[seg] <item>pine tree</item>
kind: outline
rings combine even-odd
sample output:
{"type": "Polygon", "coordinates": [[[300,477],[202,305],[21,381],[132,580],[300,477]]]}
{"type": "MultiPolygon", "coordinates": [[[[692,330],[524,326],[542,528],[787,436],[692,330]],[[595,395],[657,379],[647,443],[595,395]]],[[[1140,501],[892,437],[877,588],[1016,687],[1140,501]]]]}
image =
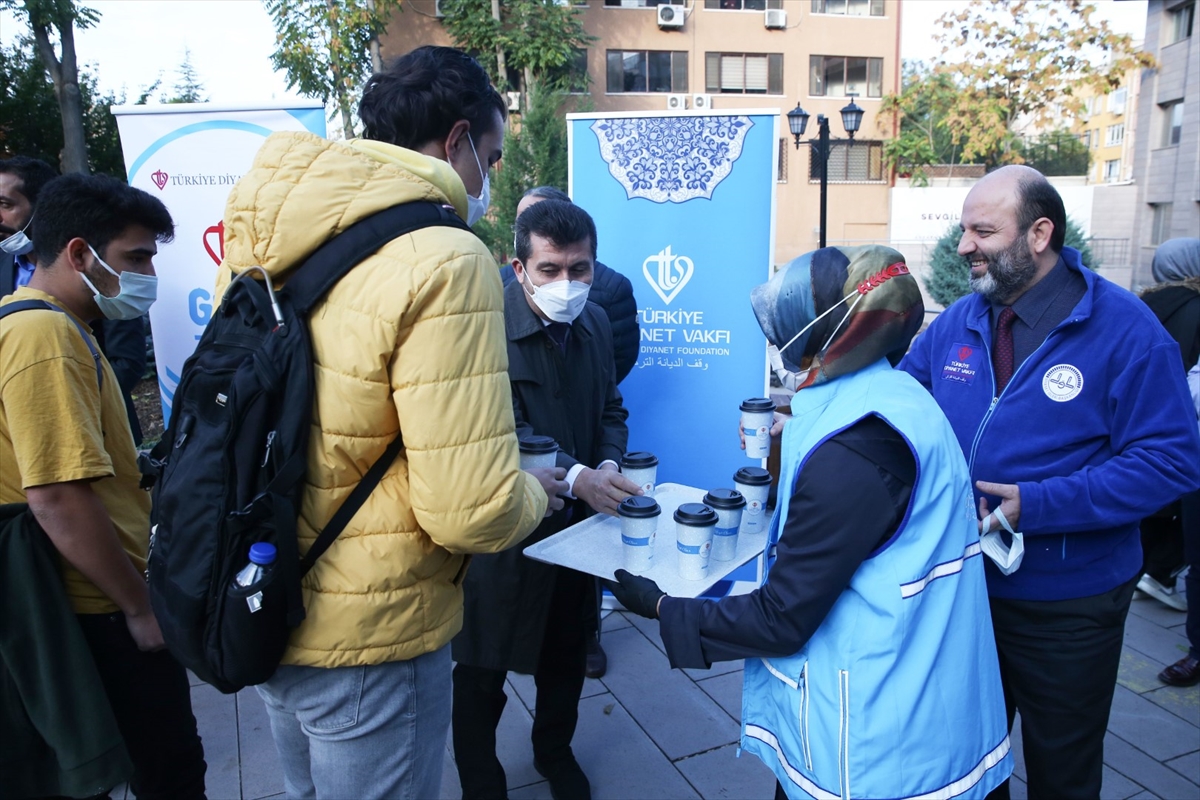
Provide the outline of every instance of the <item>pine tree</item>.
{"type": "Polygon", "coordinates": [[[197,71],[192,63],[190,49],[185,47],[184,58],[177,71],[178,79],[174,87],[176,95],[166,102],[170,103],[201,103],[206,102],[208,98],[203,95],[204,88],[197,71]]]}
{"type": "MultiPolygon", "coordinates": [[[[925,286],[931,297],[945,308],[960,298],[970,293],[969,278],[969,268],[966,260],[956,252],[963,233],[955,223],[950,226],[937,243],[930,257],[930,275],[925,280],[925,286]]],[[[1079,250],[1083,264],[1094,270],[1099,267],[1079,226],[1068,216],[1065,235],[1065,245],[1079,250]]]]}

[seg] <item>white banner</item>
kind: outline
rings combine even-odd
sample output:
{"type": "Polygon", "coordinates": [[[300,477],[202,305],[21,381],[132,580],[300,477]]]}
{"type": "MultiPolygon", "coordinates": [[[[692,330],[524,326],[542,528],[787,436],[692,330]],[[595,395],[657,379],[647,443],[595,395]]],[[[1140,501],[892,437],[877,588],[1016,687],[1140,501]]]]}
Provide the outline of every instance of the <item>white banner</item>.
{"type": "MultiPolygon", "coordinates": [[[[898,185],[891,189],[891,239],[895,242],[928,241],[935,242],[943,236],[951,226],[958,227],[963,203],[972,186],[938,187],[916,187],[898,185]]],[[[1072,180],[1052,177],[1048,180],[1058,191],[1063,200],[1066,213],[1080,228],[1085,236],[1091,235],[1091,223],[1094,186],[1077,184],[1072,180]]]]}
{"type": "Polygon", "coordinates": [[[165,203],[176,223],[174,242],[160,245],[155,262],[158,278],[158,298],[150,312],[164,422],[169,423],[171,403],[184,362],[189,357],[211,315],[216,269],[224,255],[223,216],[228,192],[249,167],[267,135],[282,130],[306,131],[325,136],[325,112],[320,102],[293,101],[287,104],[229,107],[206,104],[116,106],[111,109],[117,119],[129,183],[156,196],[165,203]]]}

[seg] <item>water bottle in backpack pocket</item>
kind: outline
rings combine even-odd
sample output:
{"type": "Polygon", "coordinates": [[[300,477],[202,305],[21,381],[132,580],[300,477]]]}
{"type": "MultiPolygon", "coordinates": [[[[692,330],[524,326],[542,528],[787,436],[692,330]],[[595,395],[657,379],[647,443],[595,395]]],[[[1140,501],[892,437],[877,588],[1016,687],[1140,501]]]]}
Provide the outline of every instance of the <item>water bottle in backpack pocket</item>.
{"type": "Polygon", "coordinates": [[[222,625],[212,627],[212,634],[219,639],[212,651],[221,659],[220,672],[231,684],[256,685],[270,678],[284,652],[291,629],[286,622],[288,604],[281,572],[276,567],[277,552],[275,545],[265,542],[257,542],[249,546],[248,561],[225,586],[215,617],[222,620],[222,625]]]}

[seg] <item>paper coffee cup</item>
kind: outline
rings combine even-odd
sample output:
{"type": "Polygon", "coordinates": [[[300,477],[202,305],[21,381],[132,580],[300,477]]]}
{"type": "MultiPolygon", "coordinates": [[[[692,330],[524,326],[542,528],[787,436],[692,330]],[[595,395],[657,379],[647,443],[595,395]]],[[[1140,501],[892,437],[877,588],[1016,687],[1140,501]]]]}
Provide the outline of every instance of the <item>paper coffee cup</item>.
{"type": "Polygon", "coordinates": [[[726,489],[715,489],[708,492],[703,499],[704,504],[714,509],[717,515],[717,520],[714,530],[711,558],[717,561],[732,561],[736,555],[738,534],[744,509],[747,504],[742,494],[736,490],[726,489]]]}
{"type": "Polygon", "coordinates": [[[768,470],[757,467],[743,467],[736,472],[734,478],[735,486],[745,499],[747,504],[744,510],[740,531],[745,534],[756,533],[765,530],[767,522],[765,511],[768,500],[772,478],[768,470]]]}
{"type": "Polygon", "coordinates": [[[651,453],[642,451],[625,453],[620,462],[621,472],[626,478],[639,485],[646,495],[651,495],[656,484],[658,458],[651,453]]]}
{"type": "Polygon", "coordinates": [[[678,559],[678,573],[684,580],[701,580],[707,576],[713,536],[717,521],[717,513],[712,508],[700,503],[681,504],[675,513],[678,559]]]}
{"type": "Polygon", "coordinates": [[[558,447],[556,441],[548,436],[533,436],[519,440],[520,460],[520,469],[525,470],[543,468],[552,468],[556,466],[558,447]]]}
{"type": "Polygon", "coordinates": [[[647,496],[632,496],[626,498],[619,504],[618,512],[621,522],[621,537],[623,550],[624,568],[632,574],[641,575],[648,571],[653,563],[654,542],[661,509],[656,501],[647,496]]]}
{"type": "Polygon", "coordinates": [[[740,407],[742,413],[741,420],[745,438],[747,457],[756,459],[767,458],[770,453],[770,429],[774,420],[775,403],[768,398],[751,398],[743,401],[740,407]]]}

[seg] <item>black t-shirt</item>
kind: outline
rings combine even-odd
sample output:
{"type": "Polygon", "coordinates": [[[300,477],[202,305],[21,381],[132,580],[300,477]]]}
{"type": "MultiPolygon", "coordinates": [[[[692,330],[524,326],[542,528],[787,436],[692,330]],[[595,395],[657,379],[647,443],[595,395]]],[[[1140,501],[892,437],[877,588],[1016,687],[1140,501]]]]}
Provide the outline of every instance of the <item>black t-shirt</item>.
{"type": "Polygon", "coordinates": [[[916,461],[905,439],[879,417],[868,417],[829,439],[813,452],[797,478],[767,584],[752,593],[716,601],[665,597],[661,606],[661,634],[673,667],[705,668],[715,661],[790,655],[800,650],[818,628],[863,561],[895,534],[904,518],[916,475],[916,461]]]}

